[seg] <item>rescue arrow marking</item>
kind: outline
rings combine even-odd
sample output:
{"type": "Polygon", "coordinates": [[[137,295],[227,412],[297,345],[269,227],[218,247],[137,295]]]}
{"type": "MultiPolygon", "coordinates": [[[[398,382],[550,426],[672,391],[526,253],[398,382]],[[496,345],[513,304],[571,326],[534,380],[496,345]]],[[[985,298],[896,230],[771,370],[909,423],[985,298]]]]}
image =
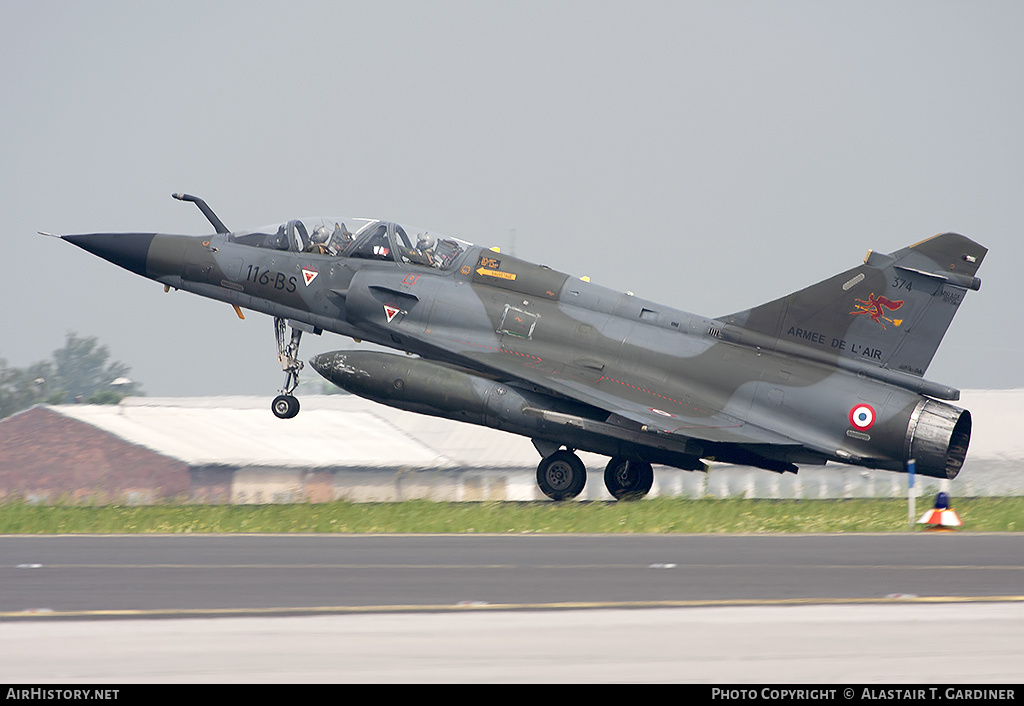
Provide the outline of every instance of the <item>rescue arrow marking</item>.
{"type": "Polygon", "coordinates": [[[310,268],[302,268],[302,272],[304,280],[305,285],[309,286],[314,279],[318,276],[318,271],[314,269],[310,268]]]}
{"type": "Polygon", "coordinates": [[[516,279],[516,273],[504,272],[496,270],[491,270],[483,268],[476,269],[476,273],[482,276],[488,276],[513,281],[516,279]]]}
{"type": "Polygon", "coordinates": [[[394,318],[399,314],[401,310],[395,306],[384,305],[384,309],[387,319],[387,323],[391,323],[394,318]]]}

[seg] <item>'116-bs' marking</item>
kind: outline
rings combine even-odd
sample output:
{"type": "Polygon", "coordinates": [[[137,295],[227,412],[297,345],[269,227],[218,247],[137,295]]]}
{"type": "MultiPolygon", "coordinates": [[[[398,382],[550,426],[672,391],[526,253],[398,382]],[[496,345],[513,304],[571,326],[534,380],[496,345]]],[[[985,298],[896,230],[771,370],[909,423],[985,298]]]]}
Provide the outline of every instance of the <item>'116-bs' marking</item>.
{"type": "Polygon", "coordinates": [[[246,277],[247,281],[253,282],[265,286],[272,286],[277,290],[283,290],[290,293],[296,291],[297,277],[293,276],[288,277],[285,273],[266,270],[262,270],[257,266],[249,265],[246,277]]]}

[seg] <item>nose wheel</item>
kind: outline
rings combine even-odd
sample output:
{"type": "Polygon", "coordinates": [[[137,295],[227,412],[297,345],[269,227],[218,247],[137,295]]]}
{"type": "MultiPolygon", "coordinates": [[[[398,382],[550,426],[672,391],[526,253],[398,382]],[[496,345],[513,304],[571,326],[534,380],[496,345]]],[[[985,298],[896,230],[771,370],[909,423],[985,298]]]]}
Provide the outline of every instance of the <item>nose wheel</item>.
{"type": "Polygon", "coordinates": [[[297,398],[291,395],[282,395],[276,396],[272,404],[272,411],[278,418],[285,419],[289,419],[294,417],[298,414],[300,406],[297,398]]]}
{"type": "Polygon", "coordinates": [[[287,334],[287,324],[284,318],[275,317],[274,321],[276,341],[279,361],[285,374],[285,382],[278,396],[273,400],[271,408],[275,416],[282,419],[289,419],[294,417],[298,414],[300,406],[298,399],[292,394],[299,383],[299,373],[303,367],[303,362],[298,359],[298,354],[302,331],[292,326],[290,339],[286,338],[287,334]]]}

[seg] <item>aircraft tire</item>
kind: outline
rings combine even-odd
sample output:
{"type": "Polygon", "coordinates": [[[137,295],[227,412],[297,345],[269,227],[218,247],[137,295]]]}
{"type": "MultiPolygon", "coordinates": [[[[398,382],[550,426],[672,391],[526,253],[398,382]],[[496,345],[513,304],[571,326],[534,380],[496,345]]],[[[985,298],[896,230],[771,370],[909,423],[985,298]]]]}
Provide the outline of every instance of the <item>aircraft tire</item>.
{"type": "Polygon", "coordinates": [[[543,493],[554,500],[559,501],[571,499],[579,495],[585,486],[587,475],[585,465],[574,452],[562,450],[545,457],[540,463],[537,472],[537,482],[543,493]]]}
{"type": "Polygon", "coordinates": [[[278,418],[285,419],[289,419],[293,418],[298,414],[300,405],[298,399],[290,395],[279,395],[274,400],[272,404],[272,411],[278,418]]]}
{"type": "Polygon", "coordinates": [[[651,464],[645,461],[634,461],[619,457],[613,457],[605,468],[604,477],[606,487],[611,495],[620,501],[637,500],[642,498],[648,494],[653,484],[653,470],[651,464]]]}

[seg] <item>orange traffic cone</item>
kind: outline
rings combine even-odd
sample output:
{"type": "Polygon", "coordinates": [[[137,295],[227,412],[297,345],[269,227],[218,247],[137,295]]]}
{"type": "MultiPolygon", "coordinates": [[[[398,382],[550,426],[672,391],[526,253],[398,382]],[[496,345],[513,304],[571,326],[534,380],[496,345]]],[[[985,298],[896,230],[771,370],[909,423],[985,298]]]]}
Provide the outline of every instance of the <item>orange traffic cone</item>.
{"type": "Polygon", "coordinates": [[[951,531],[962,526],[963,524],[956,512],[949,505],[949,497],[947,493],[943,492],[939,492],[936,498],[934,508],[925,513],[918,521],[918,524],[923,524],[927,525],[926,530],[941,531],[951,531]]]}

